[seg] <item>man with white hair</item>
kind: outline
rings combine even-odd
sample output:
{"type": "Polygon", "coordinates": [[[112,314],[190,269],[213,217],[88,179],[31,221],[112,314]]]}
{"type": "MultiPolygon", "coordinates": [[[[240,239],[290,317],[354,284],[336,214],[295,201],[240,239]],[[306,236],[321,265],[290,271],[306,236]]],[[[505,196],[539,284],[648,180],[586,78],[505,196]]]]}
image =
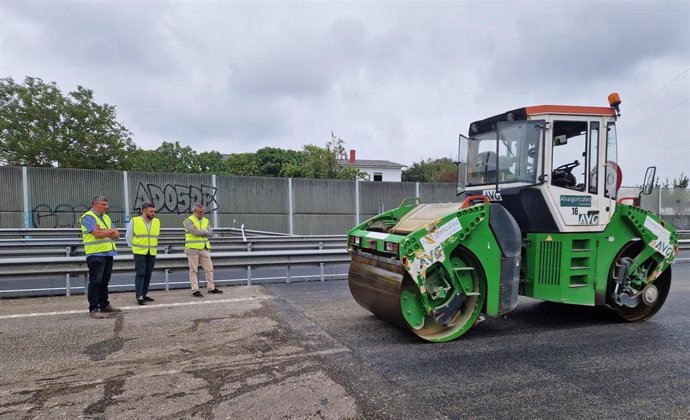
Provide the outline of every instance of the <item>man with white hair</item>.
{"type": "Polygon", "coordinates": [[[188,258],[190,283],[192,291],[192,295],[196,297],[203,297],[199,289],[198,276],[198,268],[200,264],[204,271],[206,280],[208,293],[218,294],[223,292],[214,285],[213,278],[213,267],[210,255],[211,244],[209,238],[213,236],[213,232],[208,219],[204,217],[205,209],[201,203],[195,203],[193,207],[193,214],[184,220],[183,225],[185,229],[185,253],[188,258]]]}

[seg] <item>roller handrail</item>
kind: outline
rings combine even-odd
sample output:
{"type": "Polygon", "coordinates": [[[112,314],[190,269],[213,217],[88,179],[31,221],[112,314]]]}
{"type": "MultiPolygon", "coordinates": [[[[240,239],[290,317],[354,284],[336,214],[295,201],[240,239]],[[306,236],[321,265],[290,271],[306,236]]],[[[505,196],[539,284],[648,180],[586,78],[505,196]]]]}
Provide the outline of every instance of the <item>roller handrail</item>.
{"type": "Polygon", "coordinates": [[[471,195],[464,199],[461,205],[460,204],[460,208],[465,208],[469,207],[472,202],[476,200],[480,200],[486,204],[490,202],[489,198],[484,195],[471,195]]]}

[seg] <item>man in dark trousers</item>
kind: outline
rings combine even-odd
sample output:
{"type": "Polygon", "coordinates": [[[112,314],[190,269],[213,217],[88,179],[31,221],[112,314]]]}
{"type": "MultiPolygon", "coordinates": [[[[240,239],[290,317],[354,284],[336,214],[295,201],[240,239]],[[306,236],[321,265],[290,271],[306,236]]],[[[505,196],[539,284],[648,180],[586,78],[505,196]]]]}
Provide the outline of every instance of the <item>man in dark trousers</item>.
{"type": "Polygon", "coordinates": [[[92,318],[101,319],[105,317],[103,313],[121,312],[122,311],[111,306],[108,297],[108,286],[111,276],[113,264],[113,257],[117,254],[115,242],[120,236],[118,231],[107,214],[109,203],[107,198],[103,196],[97,196],[92,199],[92,208],[83,214],[80,219],[83,243],[89,272],[89,280],[87,290],[87,296],[89,304],[89,311],[92,318]]]}
{"type": "Polygon", "coordinates": [[[151,302],[155,300],[148,296],[148,292],[152,273],[154,268],[157,251],[158,240],[160,233],[160,220],[155,217],[155,208],[153,204],[149,203],[144,203],[141,208],[141,216],[134,217],[129,222],[127,226],[126,237],[127,242],[132,251],[135,263],[135,290],[137,303],[142,306],[147,302],[151,302]]]}

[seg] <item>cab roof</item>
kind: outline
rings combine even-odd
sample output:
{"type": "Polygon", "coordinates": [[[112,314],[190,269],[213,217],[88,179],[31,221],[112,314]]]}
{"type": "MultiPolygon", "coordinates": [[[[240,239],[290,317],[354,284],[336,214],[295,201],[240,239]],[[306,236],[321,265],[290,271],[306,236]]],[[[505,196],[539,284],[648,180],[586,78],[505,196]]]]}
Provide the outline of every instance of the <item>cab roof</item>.
{"type": "Polygon", "coordinates": [[[609,107],[575,106],[565,105],[539,105],[534,106],[519,108],[481,120],[471,123],[468,132],[469,136],[480,133],[494,130],[497,123],[503,121],[522,121],[534,116],[551,114],[552,115],[578,115],[607,116],[616,117],[616,109],[609,107]]]}

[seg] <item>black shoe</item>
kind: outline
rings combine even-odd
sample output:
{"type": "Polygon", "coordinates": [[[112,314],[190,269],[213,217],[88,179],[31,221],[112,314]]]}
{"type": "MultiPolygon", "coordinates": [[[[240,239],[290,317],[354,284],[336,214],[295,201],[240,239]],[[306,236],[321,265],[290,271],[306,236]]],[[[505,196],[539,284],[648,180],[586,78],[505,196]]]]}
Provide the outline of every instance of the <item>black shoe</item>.
{"type": "Polygon", "coordinates": [[[143,299],[148,302],[152,302],[155,301],[153,298],[146,296],[144,296],[143,299]]]}
{"type": "Polygon", "coordinates": [[[141,297],[137,297],[137,303],[140,305],[145,305],[146,303],[146,302],[145,298],[141,297]]]}
{"type": "Polygon", "coordinates": [[[219,289],[216,286],[216,288],[209,290],[208,289],[208,293],[215,294],[222,294],[223,292],[223,291],[219,289]]]}
{"type": "Polygon", "coordinates": [[[116,312],[122,312],[122,310],[114,307],[110,304],[105,307],[106,308],[101,308],[100,311],[103,312],[113,313],[116,312]]]}
{"type": "Polygon", "coordinates": [[[90,317],[96,319],[103,319],[106,317],[97,310],[92,310],[94,311],[90,311],[90,317]]]}
{"type": "Polygon", "coordinates": [[[196,291],[192,293],[192,296],[197,297],[203,297],[202,293],[200,291],[196,291]]]}

